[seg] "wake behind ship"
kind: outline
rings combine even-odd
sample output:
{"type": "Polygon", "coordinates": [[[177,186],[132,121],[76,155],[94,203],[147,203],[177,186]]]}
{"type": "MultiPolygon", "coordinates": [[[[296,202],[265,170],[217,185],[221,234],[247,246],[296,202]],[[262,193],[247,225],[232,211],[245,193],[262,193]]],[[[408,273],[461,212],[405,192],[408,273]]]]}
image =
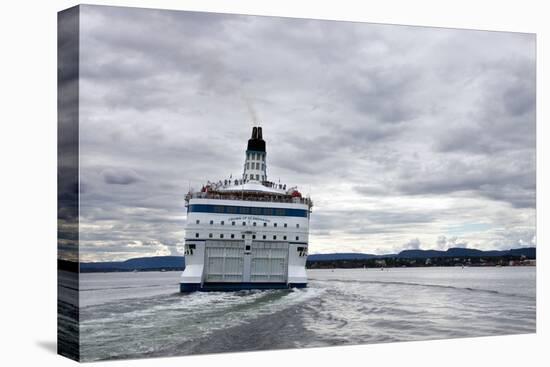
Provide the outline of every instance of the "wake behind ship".
{"type": "Polygon", "coordinates": [[[266,144],[262,136],[262,127],[256,125],[252,130],[252,135],[248,142],[242,178],[238,179],[229,178],[213,183],[209,182],[198,191],[191,190],[186,196],[187,217],[185,245],[185,255],[186,267],[181,277],[180,292],[289,288],[307,286],[307,277],[305,268],[308,250],[309,224],[312,202],[309,197],[303,197],[296,187],[289,187],[285,184],[270,182],[267,178],[266,153],[266,144]]]}

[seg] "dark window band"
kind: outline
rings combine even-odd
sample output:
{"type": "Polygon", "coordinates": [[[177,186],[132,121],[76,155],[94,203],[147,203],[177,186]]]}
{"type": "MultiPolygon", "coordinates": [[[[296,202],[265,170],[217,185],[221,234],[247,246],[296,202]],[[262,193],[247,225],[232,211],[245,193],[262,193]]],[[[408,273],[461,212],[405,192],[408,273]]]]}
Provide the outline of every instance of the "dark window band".
{"type": "Polygon", "coordinates": [[[253,215],[276,216],[300,217],[307,218],[307,210],[302,209],[280,208],[271,208],[253,207],[235,206],[200,204],[193,204],[188,206],[188,212],[216,213],[223,214],[238,214],[253,215]]]}

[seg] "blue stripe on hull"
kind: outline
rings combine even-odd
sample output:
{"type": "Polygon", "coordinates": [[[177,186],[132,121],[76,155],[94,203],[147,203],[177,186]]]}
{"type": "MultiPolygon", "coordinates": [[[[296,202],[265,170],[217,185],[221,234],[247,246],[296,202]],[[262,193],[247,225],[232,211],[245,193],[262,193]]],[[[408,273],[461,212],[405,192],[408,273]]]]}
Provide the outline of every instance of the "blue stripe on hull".
{"type": "Polygon", "coordinates": [[[180,283],[180,292],[182,293],[186,293],[198,291],[200,288],[200,283],[180,283]]]}
{"type": "Polygon", "coordinates": [[[202,286],[198,283],[180,283],[180,293],[186,293],[200,291],[206,292],[211,291],[233,291],[246,290],[279,289],[302,288],[306,288],[308,283],[236,283],[229,283],[221,282],[219,283],[204,283],[202,286]]]}
{"type": "Polygon", "coordinates": [[[205,213],[227,214],[238,215],[250,215],[273,216],[301,217],[308,218],[308,210],[304,209],[268,207],[253,207],[243,206],[223,205],[201,204],[190,204],[188,207],[188,213],[194,212],[205,213]]]}

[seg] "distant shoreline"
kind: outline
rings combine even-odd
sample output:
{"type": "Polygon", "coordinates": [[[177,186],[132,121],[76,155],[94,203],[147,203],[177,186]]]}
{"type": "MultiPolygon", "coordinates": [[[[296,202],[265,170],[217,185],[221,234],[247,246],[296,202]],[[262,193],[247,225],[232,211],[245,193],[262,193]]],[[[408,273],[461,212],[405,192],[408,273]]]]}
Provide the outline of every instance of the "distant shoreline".
{"type": "MultiPolygon", "coordinates": [[[[536,266],[536,247],[516,249],[485,251],[463,248],[452,248],[445,251],[431,250],[405,250],[397,254],[379,255],[355,253],[312,254],[308,256],[306,267],[310,269],[337,269],[360,268],[392,268],[415,267],[484,267],[507,266],[536,266]]],[[[77,262],[58,259],[58,269],[73,272],[88,273],[162,271],[183,271],[185,267],[185,258],[181,256],[159,256],[151,257],[136,258],[123,261],[103,262],[77,262]]]]}
{"type": "MultiPolygon", "coordinates": [[[[351,270],[355,269],[376,270],[405,269],[411,269],[430,268],[434,269],[439,268],[463,268],[460,266],[412,266],[406,267],[369,267],[365,268],[357,267],[352,268],[346,267],[339,267],[333,268],[327,267],[311,268],[307,268],[307,270],[351,270]]],[[[129,270],[117,270],[95,271],[81,271],[80,274],[96,274],[119,273],[135,273],[158,272],[180,272],[184,270],[183,268],[179,269],[157,269],[129,270]]],[[[512,266],[504,265],[506,266],[496,265],[490,265],[488,266],[464,266],[464,268],[501,268],[499,267],[508,268],[536,268],[536,265],[524,265],[512,266]]],[[[66,271],[68,270],[60,269],[59,270],[66,271]]]]}

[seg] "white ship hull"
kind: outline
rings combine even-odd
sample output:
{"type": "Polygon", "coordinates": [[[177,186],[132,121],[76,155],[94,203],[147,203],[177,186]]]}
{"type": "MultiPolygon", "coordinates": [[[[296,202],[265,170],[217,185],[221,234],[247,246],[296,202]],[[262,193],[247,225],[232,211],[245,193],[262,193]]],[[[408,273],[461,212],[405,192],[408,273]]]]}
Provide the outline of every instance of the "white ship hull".
{"type": "Polygon", "coordinates": [[[244,201],[238,200],[215,200],[198,198],[189,200],[185,244],[186,258],[186,267],[181,277],[180,288],[182,292],[305,287],[308,282],[305,268],[307,256],[309,217],[309,209],[307,204],[244,201]]]}
{"type": "Polygon", "coordinates": [[[285,184],[267,181],[266,146],[262,136],[262,128],[254,126],[247,146],[242,178],[230,178],[214,182],[209,182],[199,191],[190,190],[186,197],[187,215],[185,246],[185,257],[186,267],[181,277],[180,292],[307,287],[306,263],[308,250],[309,222],[312,203],[309,197],[304,199],[296,187],[287,188],[285,184]]]}

